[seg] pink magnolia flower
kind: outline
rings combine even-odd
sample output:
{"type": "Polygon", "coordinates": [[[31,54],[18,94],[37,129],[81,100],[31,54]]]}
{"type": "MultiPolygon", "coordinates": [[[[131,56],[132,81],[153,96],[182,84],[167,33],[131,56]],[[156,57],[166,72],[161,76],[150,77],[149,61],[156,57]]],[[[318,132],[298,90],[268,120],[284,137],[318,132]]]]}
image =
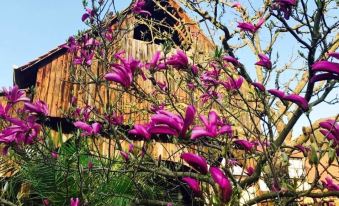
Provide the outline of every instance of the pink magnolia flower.
{"type": "Polygon", "coordinates": [[[79,198],[74,198],[76,199],[72,198],[71,198],[70,202],[70,206],[80,206],[80,202],[79,198]]]}
{"type": "Polygon", "coordinates": [[[237,27],[241,29],[240,30],[247,32],[254,33],[256,32],[256,28],[252,23],[244,22],[238,22],[238,23],[237,27]]]}
{"type": "Polygon", "coordinates": [[[250,167],[246,168],[246,172],[245,172],[248,176],[252,176],[253,175],[255,171],[253,167],[249,166],[250,167]]]}
{"type": "Polygon", "coordinates": [[[219,78],[221,70],[214,67],[213,66],[213,70],[209,70],[204,72],[203,73],[200,77],[201,80],[204,86],[207,87],[214,86],[219,84],[219,78]]]}
{"type": "Polygon", "coordinates": [[[244,149],[246,151],[252,151],[254,149],[255,145],[255,144],[249,141],[241,139],[238,139],[233,141],[234,144],[242,149],[244,149]]]}
{"type": "Polygon", "coordinates": [[[164,82],[156,81],[156,83],[162,91],[166,91],[168,88],[167,84],[165,83],[167,82],[164,82]]]}
{"type": "Polygon", "coordinates": [[[146,140],[149,140],[151,138],[151,134],[148,131],[148,126],[137,124],[135,124],[133,129],[128,132],[130,134],[135,135],[141,137],[146,140]]]}
{"type": "Polygon", "coordinates": [[[143,14],[151,16],[151,13],[149,11],[143,10],[144,7],[146,3],[144,0],[135,0],[137,1],[133,4],[132,8],[132,12],[136,14],[143,14]]]}
{"type": "Polygon", "coordinates": [[[260,18],[256,25],[251,24],[253,23],[245,22],[238,22],[238,26],[236,27],[240,28],[240,30],[247,32],[254,33],[264,24],[265,20],[264,18],[260,18]]]}
{"type": "Polygon", "coordinates": [[[188,184],[191,189],[194,193],[195,195],[200,196],[201,194],[200,182],[197,180],[193,178],[189,177],[183,177],[182,180],[188,184]]]}
{"type": "Polygon", "coordinates": [[[133,81],[134,74],[136,70],[141,68],[141,62],[132,58],[127,59],[123,58],[120,54],[116,54],[115,57],[121,60],[122,64],[118,64],[116,63],[112,64],[112,71],[108,73],[104,76],[105,79],[109,81],[113,81],[120,84],[124,87],[126,88],[130,87],[133,81]]]}
{"type": "Polygon", "coordinates": [[[42,201],[44,206],[49,206],[49,200],[47,199],[43,199],[43,201],[42,201]]]}
{"type": "Polygon", "coordinates": [[[94,166],[92,161],[89,161],[87,165],[87,167],[90,171],[93,167],[94,166]]]}
{"type": "Polygon", "coordinates": [[[202,103],[206,103],[208,100],[213,99],[220,99],[221,97],[220,93],[217,92],[213,90],[208,90],[208,91],[200,96],[201,101],[202,103]]]}
{"type": "Polygon", "coordinates": [[[89,8],[86,8],[86,12],[82,15],[81,19],[84,23],[88,18],[92,19],[95,15],[95,11],[89,8]]]}
{"type": "Polygon", "coordinates": [[[292,94],[288,95],[285,95],[283,98],[283,100],[290,101],[296,104],[300,107],[305,111],[307,111],[309,107],[308,108],[308,103],[306,99],[305,98],[300,96],[296,94],[292,94]]]}
{"type": "Polygon", "coordinates": [[[320,72],[319,71],[332,73],[338,75],[339,75],[339,63],[337,63],[326,61],[318,61],[312,65],[312,71],[316,72],[320,72]]]}
{"type": "Polygon", "coordinates": [[[271,89],[267,91],[269,92],[269,93],[281,99],[283,99],[285,97],[285,93],[283,91],[276,89],[271,89]]]}
{"type": "Polygon", "coordinates": [[[239,65],[239,61],[235,58],[231,56],[224,56],[223,59],[224,60],[227,62],[229,62],[233,64],[235,66],[239,65]]]}
{"type": "Polygon", "coordinates": [[[57,159],[59,155],[57,152],[53,151],[51,152],[51,156],[53,159],[57,159]]]}
{"type": "Polygon", "coordinates": [[[339,52],[329,52],[328,54],[329,56],[334,58],[339,59],[339,52]]]}
{"type": "Polygon", "coordinates": [[[68,40],[67,43],[61,46],[62,48],[66,48],[68,51],[69,52],[76,52],[78,48],[78,46],[76,40],[72,35],[68,40]]]}
{"type": "Polygon", "coordinates": [[[198,139],[202,137],[210,137],[214,138],[218,135],[228,134],[232,133],[232,129],[230,125],[224,124],[220,121],[219,117],[215,111],[210,111],[207,119],[204,115],[200,115],[200,119],[203,123],[205,127],[202,127],[198,126],[194,127],[192,131],[191,138],[193,140],[198,139]]]}
{"type": "Polygon", "coordinates": [[[310,83],[314,83],[319,81],[330,80],[339,80],[339,75],[336,75],[332,73],[323,73],[321,74],[320,74],[312,76],[311,80],[310,78],[310,83]]]}
{"type": "Polygon", "coordinates": [[[19,89],[20,88],[16,85],[14,85],[12,89],[12,87],[9,87],[9,89],[5,88],[4,87],[2,92],[3,92],[6,98],[9,103],[16,103],[20,101],[22,101],[26,102],[31,100],[29,98],[25,96],[25,92],[19,89]]]}
{"type": "Polygon", "coordinates": [[[123,151],[120,151],[120,154],[127,163],[129,160],[129,154],[123,151]]]}
{"type": "Polygon", "coordinates": [[[123,115],[119,115],[115,113],[112,114],[106,115],[105,114],[105,119],[112,125],[122,125],[123,123],[123,115]]]}
{"type": "Polygon", "coordinates": [[[330,119],[327,120],[319,123],[319,126],[324,129],[321,129],[320,131],[327,139],[335,141],[334,142],[334,143],[339,145],[339,123],[334,120],[330,119]]]}
{"type": "Polygon", "coordinates": [[[280,11],[284,13],[284,18],[288,20],[292,12],[292,8],[296,6],[297,1],[295,0],[276,0],[273,5],[272,7],[274,10],[278,10],[280,13],[280,11]]]}
{"type": "Polygon", "coordinates": [[[81,135],[83,136],[87,136],[96,135],[100,133],[101,128],[101,124],[96,122],[91,125],[88,124],[84,122],[80,121],[76,121],[73,125],[77,128],[81,129],[83,131],[81,135]]]}
{"type": "Polygon", "coordinates": [[[38,101],[34,102],[36,103],[31,103],[27,102],[24,104],[24,108],[28,111],[34,113],[41,114],[47,116],[48,114],[48,107],[46,103],[40,100],[38,101]]]}
{"type": "Polygon", "coordinates": [[[329,190],[330,191],[339,191],[339,184],[337,184],[332,181],[334,180],[329,177],[326,177],[324,182],[322,179],[322,182],[323,186],[329,190]]]}
{"type": "Polygon", "coordinates": [[[310,148],[308,147],[306,147],[302,145],[297,145],[294,147],[301,151],[304,155],[305,156],[307,156],[307,154],[310,150],[310,148]]]}
{"type": "Polygon", "coordinates": [[[130,143],[129,146],[128,152],[131,153],[133,152],[134,148],[134,144],[130,143]]]}
{"type": "Polygon", "coordinates": [[[92,51],[88,51],[84,49],[81,49],[80,51],[80,55],[75,56],[73,62],[74,65],[84,65],[84,64],[88,66],[90,66],[94,57],[94,52],[92,51]]]}
{"type": "Polygon", "coordinates": [[[224,202],[228,202],[230,199],[232,195],[232,185],[228,178],[225,175],[221,170],[220,168],[215,167],[211,167],[210,170],[211,175],[214,181],[220,186],[221,190],[221,198],[224,202]]]}
{"type": "Polygon", "coordinates": [[[193,122],[195,114],[195,110],[194,106],[190,105],[186,108],[185,120],[181,118],[183,117],[174,114],[165,110],[158,110],[151,118],[150,126],[149,131],[152,134],[165,134],[184,137],[186,136],[186,132],[188,128],[193,122]]]}
{"type": "Polygon", "coordinates": [[[187,55],[181,50],[177,50],[177,53],[173,55],[168,59],[166,63],[169,65],[170,65],[177,69],[183,69],[188,68],[188,66],[189,64],[187,55]]]}
{"type": "Polygon", "coordinates": [[[160,63],[161,53],[160,51],[156,51],[156,53],[155,53],[150,61],[151,62],[146,63],[145,65],[146,69],[151,70],[156,70],[156,68],[160,70],[163,69],[165,69],[165,64],[161,62],[160,63]]]}
{"type": "Polygon", "coordinates": [[[34,139],[37,137],[41,129],[41,125],[40,125],[36,123],[36,119],[34,116],[30,116],[24,121],[19,119],[11,118],[7,118],[7,122],[8,121],[13,124],[1,131],[0,136],[0,143],[10,144],[15,142],[16,143],[32,144],[34,139]]]}
{"type": "Polygon", "coordinates": [[[236,79],[229,77],[227,81],[225,82],[220,82],[226,89],[226,90],[230,91],[234,91],[239,90],[242,84],[244,79],[241,76],[237,79],[236,79]]]}
{"type": "Polygon", "coordinates": [[[296,104],[300,107],[305,111],[307,111],[309,107],[308,108],[308,103],[306,99],[303,97],[296,94],[293,94],[287,95],[282,91],[275,89],[271,89],[267,91],[269,92],[269,93],[281,99],[282,100],[288,101],[292,102],[296,104]]]}
{"type": "Polygon", "coordinates": [[[264,85],[258,82],[253,82],[252,85],[259,90],[263,92],[265,92],[266,89],[265,89],[264,85]]]}
{"type": "Polygon", "coordinates": [[[6,119],[9,115],[8,114],[8,113],[11,108],[10,104],[6,104],[6,106],[3,106],[1,103],[0,105],[0,118],[6,119]]]}
{"type": "Polygon", "coordinates": [[[265,69],[270,69],[272,68],[272,64],[270,60],[266,55],[262,54],[258,54],[260,60],[254,64],[257,65],[267,68],[265,69]]]}
{"type": "Polygon", "coordinates": [[[238,2],[234,2],[232,5],[232,7],[239,9],[242,7],[240,3],[238,2]]]}
{"type": "Polygon", "coordinates": [[[205,158],[199,155],[191,153],[182,153],[180,157],[187,163],[191,166],[198,171],[203,174],[207,174],[208,171],[207,166],[207,162],[205,158]]]}

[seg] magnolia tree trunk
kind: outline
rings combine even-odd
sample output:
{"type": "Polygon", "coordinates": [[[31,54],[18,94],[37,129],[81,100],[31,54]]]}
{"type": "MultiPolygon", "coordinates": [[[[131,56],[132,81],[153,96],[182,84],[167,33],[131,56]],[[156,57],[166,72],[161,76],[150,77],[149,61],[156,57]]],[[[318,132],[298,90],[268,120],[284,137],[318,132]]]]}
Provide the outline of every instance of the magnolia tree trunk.
{"type": "MultiPolygon", "coordinates": [[[[72,132],[66,135],[61,127],[57,127],[57,132],[50,129],[52,119],[47,105],[42,101],[26,98],[24,92],[15,87],[3,91],[6,101],[0,105],[0,116],[3,121],[0,139],[6,158],[20,165],[19,173],[23,175],[21,181],[31,183],[30,195],[45,205],[71,204],[78,205],[249,205],[268,202],[277,205],[295,205],[310,197],[315,202],[334,200],[339,197],[338,171],[339,139],[338,109],[333,112],[333,116],[313,125],[309,117],[320,104],[338,105],[339,66],[338,39],[337,2],[333,0],[323,1],[289,0],[233,2],[222,0],[207,1],[193,0],[166,1],[136,0],[124,11],[116,11],[114,0],[93,0],[84,4],[85,12],[81,19],[90,29],[72,37],[63,45],[71,56],[70,78],[66,80],[71,86],[73,94],[60,116],[71,125],[72,132]],[[311,127],[305,135],[293,142],[292,132],[298,120],[303,117],[308,120],[307,125],[311,127]],[[196,20],[190,20],[183,9],[196,20]],[[61,192],[55,195],[53,189],[61,192]]],[[[19,202],[7,194],[8,201],[19,202]]]]}

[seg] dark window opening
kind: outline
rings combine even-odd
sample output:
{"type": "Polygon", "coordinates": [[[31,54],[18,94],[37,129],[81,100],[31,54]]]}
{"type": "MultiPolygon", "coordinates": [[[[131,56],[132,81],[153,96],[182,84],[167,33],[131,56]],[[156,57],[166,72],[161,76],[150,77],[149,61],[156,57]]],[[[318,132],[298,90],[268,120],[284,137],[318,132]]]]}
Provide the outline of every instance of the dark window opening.
{"type": "Polygon", "coordinates": [[[158,7],[153,1],[147,1],[144,9],[148,11],[153,15],[149,16],[143,15],[139,17],[139,24],[135,25],[133,38],[139,40],[157,44],[163,44],[167,41],[171,41],[176,45],[182,48],[188,49],[187,41],[183,42],[183,39],[190,39],[181,37],[190,35],[188,28],[181,23],[177,21],[180,17],[175,9],[169,5],[167,1],[161,1],[159,2],[162,8],[158,7]],[[167,12],[162,9],[166,8],[167,12]]]}

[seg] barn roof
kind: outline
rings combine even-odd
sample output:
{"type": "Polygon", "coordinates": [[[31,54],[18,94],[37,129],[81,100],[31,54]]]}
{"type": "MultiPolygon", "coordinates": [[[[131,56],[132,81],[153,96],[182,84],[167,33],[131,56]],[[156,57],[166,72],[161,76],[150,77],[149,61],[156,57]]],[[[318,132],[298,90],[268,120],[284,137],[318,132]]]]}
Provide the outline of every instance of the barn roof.
{"type": "MultiPolygon", "coordinates": [[[[34,86],[36,81],[37,71],[46,64],[55,58],[67,53],[67,49],[63,48],[62,44],[43,55],[15,69],[14,70],[14,83],[18,85],[20,89],[31,87],[29,86],[34,86]]],[[[201,30],[196,22],[194,22],[175,0],[146,0],[145,10],[152,12],[154,12],[154,4],[163,11],[165,15],[170,15],[173,19],[176,16],[180,18],[180,22],[190,26],[189,31],[182,31],[182,29],[176,29],[180,30],[179,35],[181,41],[185,41],[187,36],[193,34],[187,34],[190,32],[199,31],[199,34],[204,41],[211,45],[214,45],[209,38],[205,36],[203,32],[200,32],[201,30]],[[164,3],[170,5],[170,11],[166,8],[161,5],[164,3]],[[173,12],[177,13],[173,16],[173,12]]],[[[114,16],[110,21],[110,25],[115,25],[116,19],[114,16]]],[[[128,14],[129,10],[126,9],[120,13],[124,14],[128,14]]]]}

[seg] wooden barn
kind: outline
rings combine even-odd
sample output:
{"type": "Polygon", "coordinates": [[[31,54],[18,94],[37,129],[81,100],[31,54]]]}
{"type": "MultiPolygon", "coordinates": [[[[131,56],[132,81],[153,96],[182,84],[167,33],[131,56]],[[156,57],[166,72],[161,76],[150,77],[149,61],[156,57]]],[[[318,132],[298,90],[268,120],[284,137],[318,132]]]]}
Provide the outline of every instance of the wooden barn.
{"type": "MultiPolygon", "coordinates": [[[[138,102],[134,96],[127,94],[120,96],[113,92],[107,97],[105,88],[89,84],[82,86],[77,82],[72,81],[72,74],[80,78],[83,74],[77,73],[77,69],[72,66],[74,55],[68,52],[66,48],[59,46],[58,47],[30,62],[14,70],[14,84],[27,91],[27,95],[31,97],[33,101],[40,100],[46,102],[49,107],[49,116],[54,125],[66,123],[64,112],[68,110],[70,106],[70,101],[72,97],[77,97],[77,106],[82,107],[86,105],[97,107],[100,111],[100,104],[114,101],[118,108],[124,115],[124,122],[130,122],[143,123],[149,120],[147,111],[151,105],[147,102],[138,102]],[[99,102],[99,98],[104,101],[99,102]]],[[[148,19],[152,24],[152,29],[166,35],[154,37],[150,35],[150,28],[142,19],[130,14],[126,10],[121,13],[125,15],[124,21],[120,22],[114,17],[109,20],[109,26],[115,29],[119,23],[119,29],[124,32],[120,39],[118,39],[113,43],[115,46],[114,50],[122,50],[126,51],[126,56],[131,56],[144,62],[150,60],[155,52],[162,50],[162,45],[166,39],[170,39],[173,46],[172,53],[177,49],[182,49],[189,55],[199,55],[195,59],[196,62],[202,61],[214,52],[215,46],[199,27],[197,23],[192,20],[174,0],[164,1],[157,1],[147,0],[144,9],[153,14],[148,19]]],[[[154,156],[162,155],[162,157],[171,156],[170,151],[175,152],[177,150],[175,145],[163,142],[161,147],[154,146],[154,156]]],[[[105,68],[94,60],[90,69],[94,72],[101,76],[107,72],[109,68],[105,68]]],[[[148,81],[146,82],[139,78],[138,82],[146,92],[151,92],[152,83],[148,81]]],[[[179,97],[185,102],[186,96],[179,91],[179,97]]],[[[102,147],[103,152],[107,150],[108,145],[103,142],[102,147]]],[[[65,126],[62,130],[67,130],[65,126]]]]}

